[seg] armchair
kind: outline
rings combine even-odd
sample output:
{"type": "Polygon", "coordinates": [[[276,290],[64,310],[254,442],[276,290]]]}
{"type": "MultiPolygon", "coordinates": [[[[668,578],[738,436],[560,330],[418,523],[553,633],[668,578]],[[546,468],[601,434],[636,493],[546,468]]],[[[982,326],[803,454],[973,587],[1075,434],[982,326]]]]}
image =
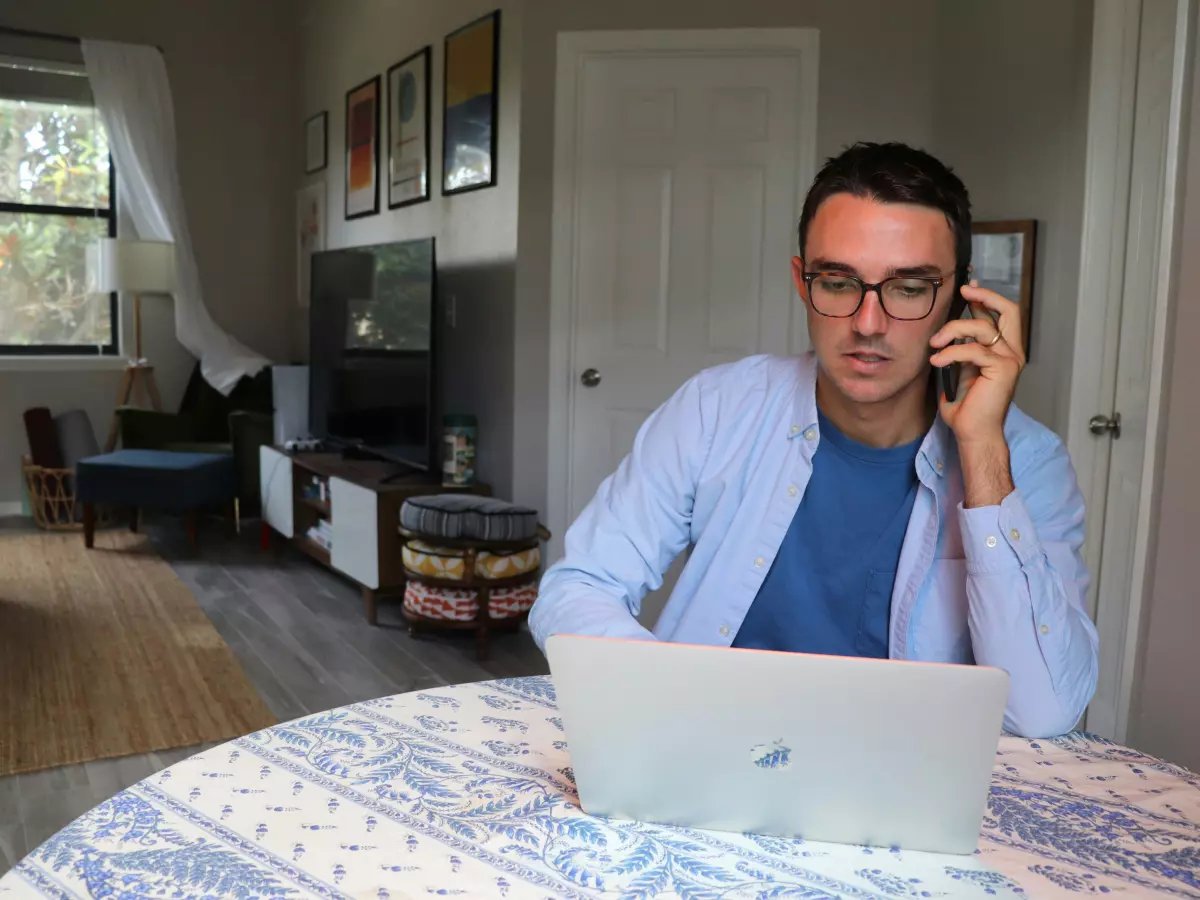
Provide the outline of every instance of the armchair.
{"type": "Polygon", "coordinates": [[[177,414],[131,407],[120,407],[117,412],[122,446],[128,449],[145,449],[191,452],[225,453],[233,456],[237,475],[239,505],[243,515],[256,515],[260,504],[258,447],[273,440],[273,415],[271,371],[268,366],[251,378],[243,378],[227,398],[203,380],[198,362],[192,372],[177,414]]]}

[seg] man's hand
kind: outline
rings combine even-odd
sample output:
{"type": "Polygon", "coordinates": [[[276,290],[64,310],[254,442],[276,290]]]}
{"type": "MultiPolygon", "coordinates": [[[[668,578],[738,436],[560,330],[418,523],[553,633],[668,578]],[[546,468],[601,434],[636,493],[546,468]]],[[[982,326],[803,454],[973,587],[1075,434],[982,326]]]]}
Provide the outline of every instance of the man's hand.
{"type": "Polygon", "coordinates": [[[1013,490],[1007,445],[1003,431],[1005,418],[1026,360],[1022,339],[1023,333],[1019,305],[972,282],[962,288],[963,296],[975,311],[987,311],[993,314],[948,322],[929,341],[936,351],[929,361],[938,369],[956,362],[962,364],[957,401],[950,403],[939,392],[941,416],[957,437],[965,484],[964,506],[968,508],[998,504],[1013,490]],[[957,345],[952,341],[969,338],[971,342],[957,345]]]}

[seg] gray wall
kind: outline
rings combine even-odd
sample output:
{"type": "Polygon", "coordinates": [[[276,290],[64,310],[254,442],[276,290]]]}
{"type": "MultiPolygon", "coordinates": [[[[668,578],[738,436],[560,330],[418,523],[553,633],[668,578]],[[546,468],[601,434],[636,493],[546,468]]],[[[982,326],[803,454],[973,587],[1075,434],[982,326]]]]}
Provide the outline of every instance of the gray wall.
{"type": "MultiPolygon", "coordinates": [[[[511,494],[513,463],[514,269],[517,244],[517,208],[521,110],[522,2],[502,3],[497,187],[451,197],[441,197],[443,36],[498,7],[494,0],[359,0],[352,4],[330,0],[309,0],[302,25],[303,119],[325,109],[329,114],[329,169],[312,179],[326,181],[329,249],[435,236],[442,306],[454,302],[456,326],[450,328],[445,308],[438,314],[443,403],[445,411],[471,413],[479,417],[478,473],[503,497],[511,494]],[[381,214],[351,221],[344,220],[345,92],[428,44],[432,44],[431,201],[388,212],[385,187],[381,185],[381,214]]],[[[304,312],[295,307],[292,347],[297,356],[307,357],[307,331],[304,312]]]]}
{"type": "MultiPolygon", "coordinates": [[[[163,49],[173,90],[182,185],[207,304],[215,320],[238,339],[271,358],[284,359],[289,353],[296,266],[292,238],[296,177],[300,164],[297,16],[289,0],[207,0],[203,4],[164,3],[153,0],[39,0],[35,3],[5,3],[0,10],[0,25],[72,35],[153,44],[163,49]]],[[[0,505],[20,500],[19,456],[28,450],[20,415],[28,407],[46,405],[55,413],[72,408],[85,408],[102,442],[119,384],[119,365],[104,370],[32,367],[17,362],[0,369],[0,505]]],[[[164,404],[175,409],[195,360],[175,341],[172,310],[167,302],[144,302],[144,351],[155,365],[164,404]]]]}
{"type": "Polygon", "coordinates": [[[1139,749],[1200,772],[1200,704],[1195,693],[1200,681],[1200,658],[1195,649],[1200,630],[1200,596],[1195,577],[1195,561],[1200,542],[1194,514],[1200,506],[1200,477],[1197,470],[1200,442],[1200,357],[1195,348],[1200,345],[1200,66],[1194,67],[1186,151],[1180,162],[1184,186],[1177,291],[1164,382],[1167,386],[1165,418],[1166,432],[1161,473],[1161,493],[1156,525],[1157,539],[1151,550],[1152,583],[1143,617],[1137,678],[1129,722],[1129,743],[1139,749]]]}
{"type": "Polygon", "coordinates": [[[976,220],[1038,219],[1030,362],[1021,378],[1016,401],[1025,412],[1064,435],[1067,421],[1081,239],[1092,16],[1092,0],[1007,0],[1003,3],[940,0],[937,11],[939,60],[936,94],[935,140],[929,149],[957,170],[971,193],[976,220]]]}
{"type": "MultiPolygon", "coordinates": [[[[516,500],[545,510],[548,418],[549,302],[554,125],[553,120],[556,33],[560,31],[761,27],[813,27],[821,29],[817,152],[823,159],[854,140],[900,140],[927,147],[933,143],[935,126],[934,82],[940,67],[932,43],[936,34],[935,0],[811,0],[802,4],[785,0],[703,0],[646,2],[642,0],[526,0],[525,56],[522,69],[522,162],[516,304],[515,435],[513,491],[516,500]],[[928,45],[930,52],[913,51],[928,45]]],[[[785,272],[790,261],[782,258],[778,263],[785,272]]]]}
{"type": "MultiPolygon", "coordinates": [[[[969,184],[979,217],[1040,219],[1033,356],[1017,399],[1030,413],[1055,428],[1065,416],[1071,346],[1082,200],[1087,83],[1091,25],[1089,0],[1066,0],[1047,8],[1033,0],[1004,5],[928,0],[898,4],[881,0],[816,0],[802,4],[776,0],[645,2],[641,0],[513,0],[503,5],[499,188],[455,198],[434,197],[428,204],[347,223],[342,220],[342,139],[344,91],[426,43],[434,43],[433,156],[440,157],[441,40],[445,33],[495,5],[471,0],[435,4],[364,0],[348,8],[328,0],[309,0],[304,26],[304,115],[329,109],[331,162],[327,173],[330,247],[437,235],[443,297],[457,296],[458,328],[442,330],[446,406],[481,416],[480,472],[505,495],[545,510],[550,342],[568,337],[548,334],[554,127],[555,39],[559,31],[755,27],[814,27],[820,30],[819,154],[823,159],[854,140],[902,140],[930,149],[956,166],[969,184]]],[[[299,319],[292,350],[302,354],[307,339],[299,319]]]]}

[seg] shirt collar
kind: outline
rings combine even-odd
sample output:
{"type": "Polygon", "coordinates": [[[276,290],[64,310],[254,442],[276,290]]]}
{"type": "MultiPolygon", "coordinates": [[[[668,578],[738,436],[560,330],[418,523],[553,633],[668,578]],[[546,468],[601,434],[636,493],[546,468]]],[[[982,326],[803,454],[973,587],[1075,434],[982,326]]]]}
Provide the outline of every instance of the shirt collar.
{"type": "MultiPolygon", "coordinates": [[[[797,358],[799,369],[792,421],[787,428],[787,439],[804,439],[814,448],[819,434],[815,388],[817,376],[817,360],[813,351],[809,351],[797,358]]],[[[948,466],[948,457],[951,446],[951,435],[948,427],[939,414],[923,440],[918,452],[918,459],[925,462],[928,472],[939,478],[943,477],[948,466]]],[[[918,466],[919,475],[922,467],[918,466]]]]}

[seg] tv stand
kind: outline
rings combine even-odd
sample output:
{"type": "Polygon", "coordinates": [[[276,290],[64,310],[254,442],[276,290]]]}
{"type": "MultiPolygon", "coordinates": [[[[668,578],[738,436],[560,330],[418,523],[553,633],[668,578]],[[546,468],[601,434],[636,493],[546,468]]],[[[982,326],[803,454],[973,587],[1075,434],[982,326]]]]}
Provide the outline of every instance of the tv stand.
{"type": "MultiPolygon", "coordinates": [[[[429,472],[419,469],[411,468],[401,465],[396,471],[382,479],[381,483],[386,485],[397,484],[403,484],[411,482],[428,484],[431,480],[431,476],[429,472]]],[[[448,486],[447,490],[453,490],[454,488],[448,486]]]]}
{"type": "Polygon", "coordinates": [[[300,551],[360,585],[367,620],[377,625],[377,602],[380,597],[402,595],[405,585],[399,529],[399,507],[411,496],[452,492],[490,496],[490,488],[482,483],[460,488],[443,486],[434,473],[407,470],[395,471],[396,465],[372,454],[365,458],[345,457],[342,452],[287,453],[281,447],[261,446],[260,461],[264,545],[269,547],[272,530],[285,537],[300,551]],[[332,546],[328,549],[306,535],[321,519],[331,522],[332,546]],[[307,496],[303,489],[315,479],[328,483],[325,501],[307,496]]]}
{"type": "Polygon", "coordinates": [[[345,460],[370,461],[378,461],[382,459],[380,455],[361,445],[346,445],[340,448],[340,457],[345,460]]]}

